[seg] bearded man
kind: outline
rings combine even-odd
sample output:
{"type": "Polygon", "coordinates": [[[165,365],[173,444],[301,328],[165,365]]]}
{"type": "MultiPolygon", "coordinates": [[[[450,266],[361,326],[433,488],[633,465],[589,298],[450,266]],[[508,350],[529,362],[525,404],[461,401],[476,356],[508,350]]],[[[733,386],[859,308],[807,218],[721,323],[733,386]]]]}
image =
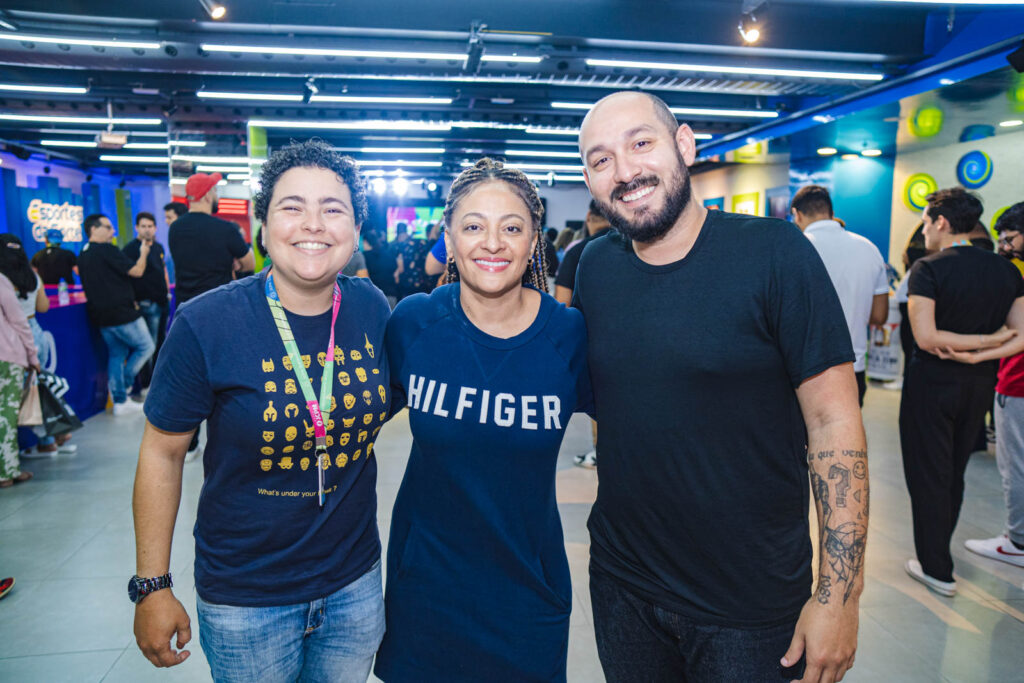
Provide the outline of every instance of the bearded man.
{"type": "Polygon", "coordinates": [[[640,92],[621,92],[600,100],[584,119],[579,139],[588,189],[616,230],[588,244],[580,261],[573,302],[585,315],[589,338],[589,360],[602,446],[599,491],[588,525],[591,535],[591,592],[598,650],[608,681],[838,681],[853,664],[868,520],[867,458],[850,338],[838,297],[818,253],[798,229],[785,221],[705,210],[692,196],[688,167],[695,159],[694,135],[659,98],[640,92]],[[808,507],[812,493],[819,520],[819,580],[813,592],[808,507]]]}

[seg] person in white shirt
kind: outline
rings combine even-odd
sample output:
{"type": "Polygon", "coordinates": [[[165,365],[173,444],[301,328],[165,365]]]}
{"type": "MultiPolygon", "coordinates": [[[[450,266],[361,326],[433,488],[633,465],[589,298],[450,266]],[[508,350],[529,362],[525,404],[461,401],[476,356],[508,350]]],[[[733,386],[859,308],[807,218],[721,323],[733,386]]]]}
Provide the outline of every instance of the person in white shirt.
{"type": "Polygon", "coordinates": [[[820,255],[839,297],[849,330],[855,355],[854,368],[858,384],[861,406],[866,390],[865,366],[868,343],[868,325],[884,325],[888,316],[888,300],[889,286],[884,262],[877,247],[866,238],[848,231],[834,218],[831,198],[827,189],[816,184],[800,188],[791,202],[793,221],[805,234],[820,255]]]}

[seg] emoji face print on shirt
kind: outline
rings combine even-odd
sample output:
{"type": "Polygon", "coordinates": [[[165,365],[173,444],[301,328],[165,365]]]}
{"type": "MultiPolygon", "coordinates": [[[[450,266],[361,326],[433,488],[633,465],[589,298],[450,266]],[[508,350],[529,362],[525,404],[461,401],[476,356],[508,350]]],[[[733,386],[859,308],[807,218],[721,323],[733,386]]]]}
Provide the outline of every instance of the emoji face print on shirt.
{"type": "MultiPolygon", "coordinates": [[[[324,415],[328,456],[319,460],[315,452],[315,431],[289,355],[260,358],[258,390],[262,396],[259,437],[261,445],[253,456],[252,465],[266,480],[264,491],[297,490],[303,492],[316,491],[316,477],[312,475],[318,466],[327,473],[340,472],[367,459],[372,452],[372,443],[388,414],[387,407],[390,398],[387,386],[377,378],[382,377],[376,347],[363,332],[360,348],[346,348],[336,345],[333,350],[334,380],[329,412],[324,415]]],[[[327,352],[299,353],[303,367],[307,369],[314,393],[318,398],[323,369],[329,360],[327,352]]]]}

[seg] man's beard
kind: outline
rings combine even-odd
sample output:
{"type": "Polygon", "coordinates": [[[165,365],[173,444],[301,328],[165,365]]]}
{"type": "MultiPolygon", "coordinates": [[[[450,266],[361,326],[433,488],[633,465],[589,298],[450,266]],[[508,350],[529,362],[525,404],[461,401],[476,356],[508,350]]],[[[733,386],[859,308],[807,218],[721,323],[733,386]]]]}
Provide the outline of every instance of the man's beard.
{"type": "MultiPolygon", "coordinates": [[[[676,223],[682,213],[690,203],[692,197],[691,180],[680,157],[680,163],[677,171],[673,173],[666,188],[666,197],[664,205],[659,212],[645,207],[631,220],[610,205],[598,200],[598,204],[603,214],[618,231],[631,240],[642,243],[652,242],[664,236],[676,223]]],[[[660,179],[654,176],[645,176],[616,187],[610,195],[613,203],[621,197],[644,187],[660,185],[660,179]]]]}

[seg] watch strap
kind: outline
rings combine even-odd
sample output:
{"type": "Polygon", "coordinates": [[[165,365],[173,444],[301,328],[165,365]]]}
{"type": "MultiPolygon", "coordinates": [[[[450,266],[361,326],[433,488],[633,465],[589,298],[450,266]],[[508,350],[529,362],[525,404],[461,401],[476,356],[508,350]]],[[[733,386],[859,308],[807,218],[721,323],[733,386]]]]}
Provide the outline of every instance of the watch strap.
{"type": "Polygon", "coordinates": [[[138,591],[138,599],[140,600],[147,595],[158,590],[174,586],[170,572],[159,577],[145,578],[136,576],[134,577],[138,591]]]}

